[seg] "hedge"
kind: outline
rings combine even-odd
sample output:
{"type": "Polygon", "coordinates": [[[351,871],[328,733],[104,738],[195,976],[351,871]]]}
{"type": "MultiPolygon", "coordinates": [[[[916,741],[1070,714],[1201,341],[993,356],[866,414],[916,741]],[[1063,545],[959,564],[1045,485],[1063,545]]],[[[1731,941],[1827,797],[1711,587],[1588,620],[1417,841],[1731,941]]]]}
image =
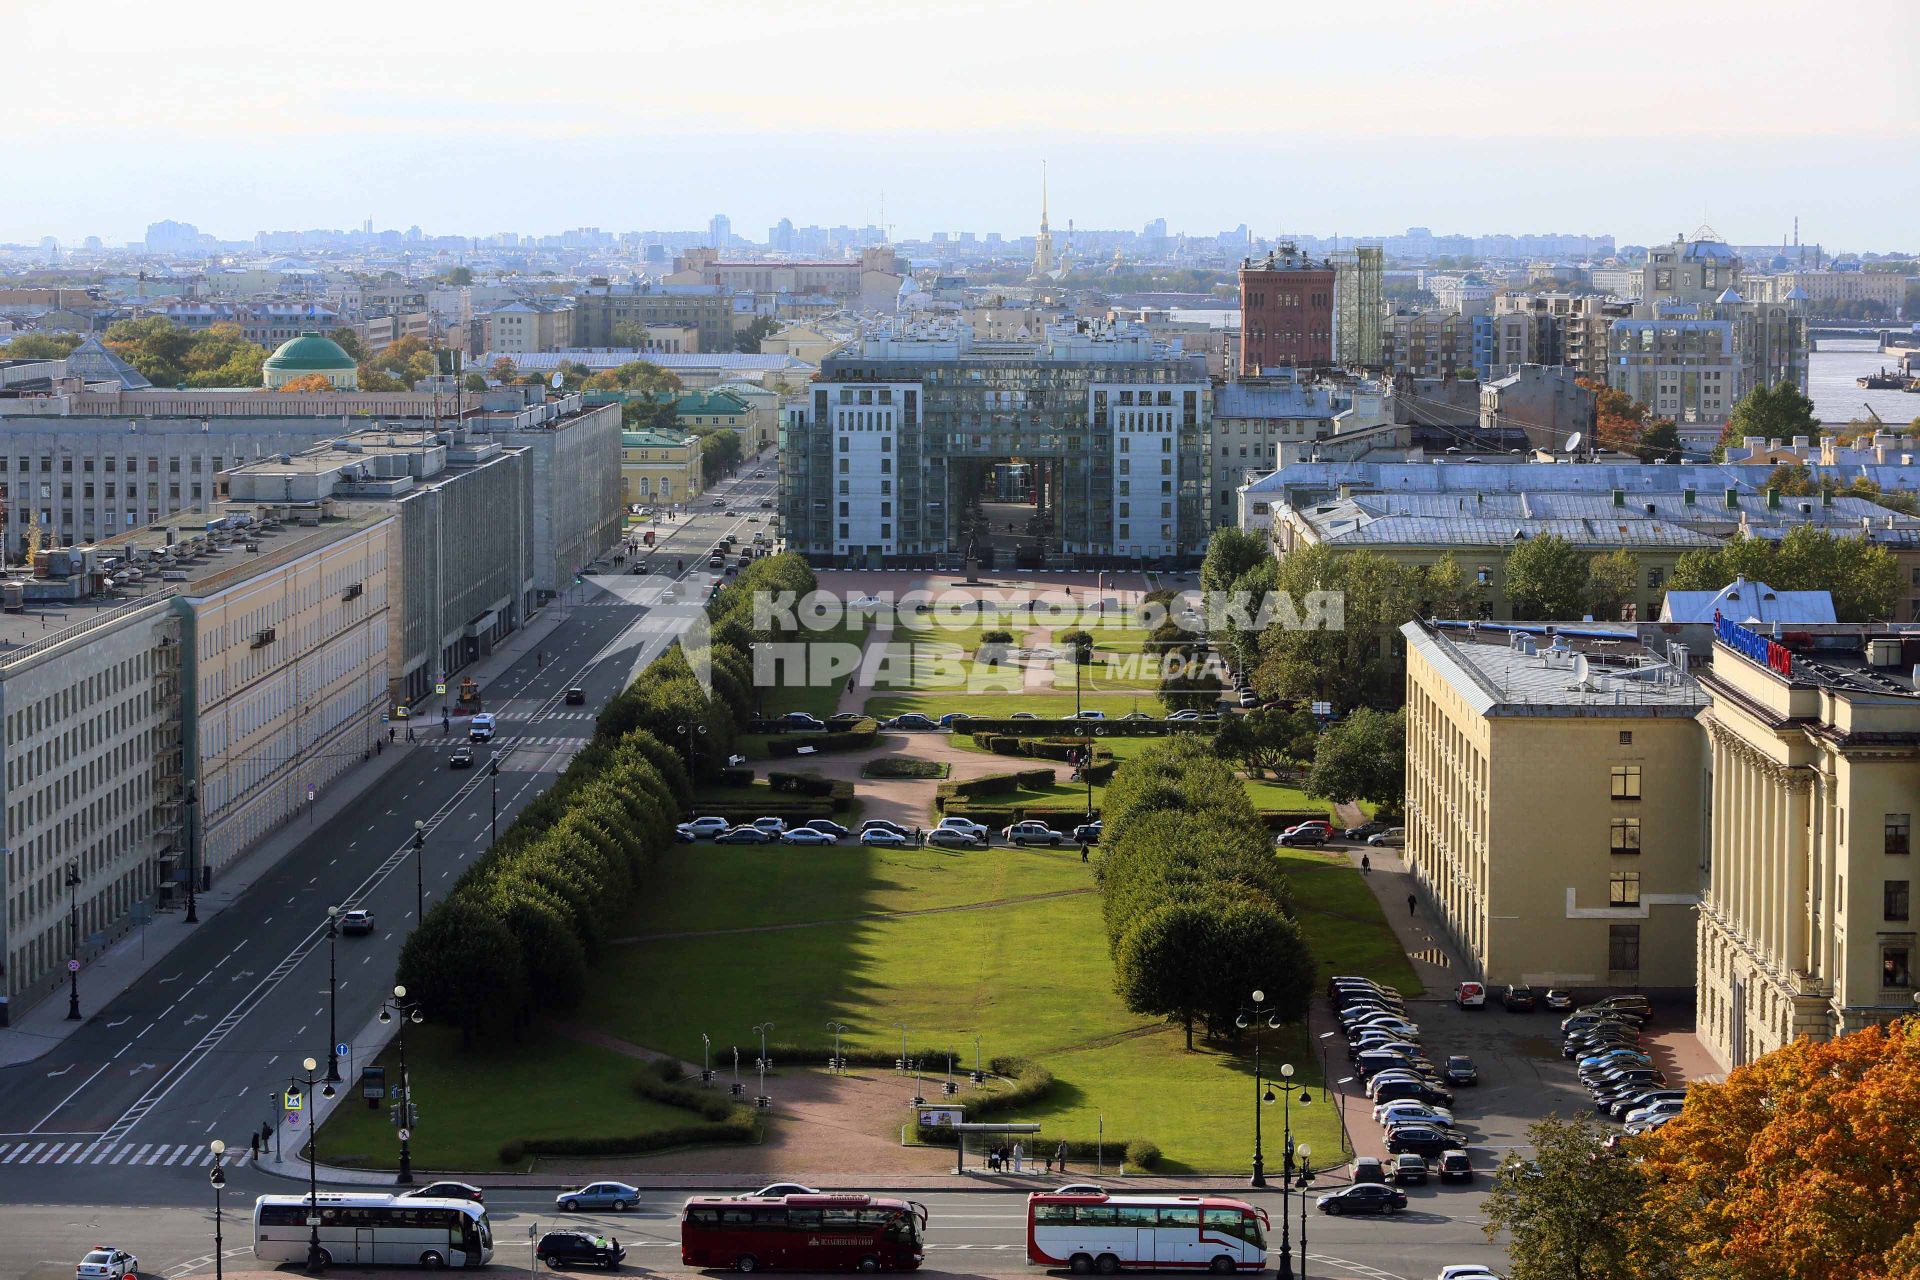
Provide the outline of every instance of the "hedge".
{"type": "Polygon", "coordinates": [[[828,797],[834,793],[835,785],[833,780],[810,774],[800,774],[772,771],[766,776],[770,789],[776,792],[796,794],[813,797],[828,797]]]}
{"type": "Polygon", "coordinates": [[[864,718],[847,730],[784,735],[773,737],[767,743],[769,753],[774,756],[789,757],[798,755],[802,746],[812,747],[818,753],[857,751],[872,747],[878,734],[877,722],[869,718],[864,718]]]}
{"type": "Polygon", "coordinates": [[[873,778],[903,778],[936,779],[946,778],[951,767],[941,762],[910,757],[889,757],[874,758],[863,765],[862,776],[873,778]]]}
{"type": "Polygon", "coordinates": [[[754,780],[754,770],[750,768],[731,767],[721,770],[717,776],[718,785],[725,787],[742,787],[751,785],[754,780]]]}
{"type": "Polygon", "coordinates": [[[999,734],[1025,738],[1041,738],[1061,736],[1083,737],[1160,737],[1199,733],[1211,736],[1220,727],[1217,721],[1185,721],[1171,722],[1161,719],[1128,720],[1117,716],[1103,720],[1057,719],[1023,719],[970,717],[961,724],[961,730],[976,737],[986,734],[999,734]]]}
{"type": "Polygon", "coordinates": [[[1053,785],[1056,780],[1056,771],[1050,768],[1022,769],[1012,773],[984,775],[976,778],[943,782],[937,789],[936,799],[976,799],[1053,785]]]}

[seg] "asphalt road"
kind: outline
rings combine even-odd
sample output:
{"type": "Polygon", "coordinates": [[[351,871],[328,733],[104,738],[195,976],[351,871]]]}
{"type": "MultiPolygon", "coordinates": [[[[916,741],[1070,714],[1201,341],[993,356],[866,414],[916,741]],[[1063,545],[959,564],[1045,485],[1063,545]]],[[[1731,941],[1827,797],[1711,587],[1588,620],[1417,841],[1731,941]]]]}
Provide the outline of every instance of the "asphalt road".
{"type": "MultiPolygon", "coordinates": [[[[466,741],[461,721],[445,736],[432,716],[414,720],[416,744],[398,743],[400,757],[352,808],[323,824],[229,908],[204,918],[191,937],[41,1059],[0,1072],[0,1206],[34,1202],[153,1201],[159,1187],[204,1188],[205,1144],[223,1138],[237,1168],[261,1122],[278,1122],[275,1098],[309,1054],[325,1065],[331,1043],[351,1040],[375,1015],[388,992],[402,940],[415,923],[417,894],[429,905],[489,843],[496,786],[501,825],[544,789],[591,734],[596,710],[625,683],[634,656],[619,643],[643,609],[590,582],[571,591],[563,620],[542,643],[544,663],[531,652],[489,682],[482,695],[499,722],[494,742],[475,745],[472,770],[449,769],[451,750],[466,741]],[[335,942],[338,1004],[330,1016],[325,908],[331,904],[372,909],[377,932],[335,942]],[[575,684],[586,690],[586,706],[565,706],[564,691],[575,684]],[[423,857],[413,856],[414,821],[427,823],[423,857]],[[497,780],[487,770],[492,759],[502,762],[497,780]]],[[[705,549],[725,531],[751,537],[746,515],[774,488],[772,477],[723,485],[718,491],[739,505],[739,518],[709,509],[662,529],[666,546],[705,549]]],[[[342,1062],[349,1081],[360,1064],[342,1062]]]]}
{"type": "MultiPolygon", "coordinates": [[[[0,1213],[0,1274],[25,1280],[67,1280],[80,1251],[91,1243],[113,1243],[138,1254],[144,1275],[174,1279],[212,1275],[212,1193],[202,1180],[190,1207],[12,1206],[0,1213]]],[[[1332,1218],[1309,1210],[1308,1276],[1362,1280],[1425,1280],[1445,1264],[1478,1261],[1502,1266],[1503,1252],[1488,1243],[1478,1224],[1479,1194],[1470,1191],[1409,1188],[1409,1211],[1387,1219],[1332,1218]]],[[[496,1241],[491,1273],[524,1274],[528,1264],[528,1231],[584,1225],[618,1237],[629,1250],[625,1271],[679,1272],[677,1212],[685,1193],[648,1192],[628,1214],[559,1214],[547,1193],[495,1191],[487,1198],[496,1241]]],[[[1024,1198],[1007,1192],[908,1193],[929,1208],[927,1273],[956,1275],[1028,1273],[1024,1252],[1024,1198]]],[[[274,1181],[243,1170],[225,1194],[225,1267],[230,1274],[252,1263],[247,1213],[256,1190],[250,1183],[274,1181]]],[[[1273,1262],[1279,1233],[1280,1196],[1264,1192],[1250,1197],[1276,1217],[1268,1254],[1273,1262]]],[[[1300,1201],[1291,1200],[1290,1233],[1297,1267],[1300,1201]]]]}

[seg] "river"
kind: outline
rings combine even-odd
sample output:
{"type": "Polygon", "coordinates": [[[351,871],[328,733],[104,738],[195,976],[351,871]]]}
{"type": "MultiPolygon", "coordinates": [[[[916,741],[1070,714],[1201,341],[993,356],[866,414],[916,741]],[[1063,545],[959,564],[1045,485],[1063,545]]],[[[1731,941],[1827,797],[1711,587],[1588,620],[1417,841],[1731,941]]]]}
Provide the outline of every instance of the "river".
{"type": "Polygon", "coordinates": [[[1871,405],[1889,427],[1903,427],[1920,417],[1920,394],[1897,391],[1869,391],[1857,386],[1857,378],[1894,367],[1896,357],[1882,354],[1874,340],[1828,338],[1818,340],[1817,348],[1810,356],[1809,393],[1821,422],[1832,425],[1867,418],[1865,405],[1871,405]]]}

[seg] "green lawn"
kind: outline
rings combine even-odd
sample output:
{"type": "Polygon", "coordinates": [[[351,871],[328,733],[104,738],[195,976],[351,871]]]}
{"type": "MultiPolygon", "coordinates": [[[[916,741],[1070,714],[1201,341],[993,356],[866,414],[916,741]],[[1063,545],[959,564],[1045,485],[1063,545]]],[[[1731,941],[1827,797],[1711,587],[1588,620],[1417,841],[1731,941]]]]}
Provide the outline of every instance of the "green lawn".
{"type": "Polygon", "coordinates": [[[1408,997],[1424,992],[1403,949],[1361,873],[1343,855],[1298,848],[1276,849],[1291,884],[1296,912],[1319,964],[1321,979],[1336,973],[1361,975],[1393,985],[1408,997]]]}
{"type": "MultiPolygon", "coordinates": [[[[763,691],[761,710],[764,717],[773,718],[790,711],[805,711],[825,721],[838,710],[838,699],[845,683],[844,678],[819,684],[785,682],[784,667],[781,672],[783,683],[768,686],[763,691]]],[[[818,633],[806,633],[812,643],[859,644],[863,642],[866,628],[864,620],[845,619],[838,627],[818,633]]],[[[765,755],[763,745],[757,752],[742,744],[742,754],[765,755]]],[[[751,735],[743,735],[743,744],[751,741],[751,735]]]]}
{"type": "Polygon", "coordinates": [[[1159,686],[1159,670],[1146,662],[1135,663],[1124,660],[1111,666],[1096,648],[1095,661],[1082,666],[1067,660],[1055,662],[1053,672],[1054,689],[1061,692],[1074,692],[1077,683],[1084,692],[1154,690],[1159,686]]]}
{"type": "MultiPolygon", "coordinates": [[[[598,1046],[583,1044],[547,1033],[507,1039],[482,1051],[462,1052],[456,1032],[429,1024],[408,1030],[407,1057],[419,1117],[410,1142],[416,1169],[469,1172],[504,1169],[498,1158],[499,1146],[510,1138],[560,1138],[647,1132],[701,1122],[695,1113],[637,1096],[630,1087],[641,1066],[638,1061],[598,1046]]],[[[326,1164],[393,1168],[398,1162],[398,1141],[384,1101],[371,1110],[359,1099],[357,1080],[319,1134],[318,1158],[326,1164]]],[[[395,1045],[379,1059],[391,1089],[399,1080],[399,1055],[395,1045]]]]}
{"type": "MultiPolygon", "coordinates": [[[[1024,788],[1011,792],[958,801],[949,805],[947,812],[963,816],[972,811],[1003,811],[1018,808],[1051,812],[1084,813],[1088,806],[1088,790],[1085,784],[1065,781],[1071,774],[1071,767],[1057,762],[1020,759],[1014,767],[1021,769],[1054,765],[1060,780],[1050,786],[1039,788],[1024,788]]],[[[1093,808],[1097,810],[1103,795],[1104,787],[1096,784],[1091,790],[1093,808]]],[[[1018,758],[1007,757],[1011,762],[1018,758]]]]}
{"type": "MultiPolygon", "coordinates": [[[[956,710],[980,718],[1009,718],[1014,712],[1027,711],[1041,718],[1071,718],[1075,706],[1072,693],[969,694],[955,689],[936,692],[883,695],[868,699],[864,709],[868,715],[885,718],[913,710],[936,717],[956,710]]],[[[1157,696],[1142,694],[1093,694],[1080,699],[1084,709],[1099,710],[1114,718],[1138,709],[1156,717],[1164,715],[1164,708],[1157,696]]]]}
{"type": "Polygon", "coordinates": [[[1018,692],[1023,688],[1028,675],[1023,667],[1012,663],[980,663],[958,647],[930,641],[905,642],[896,640],[885,645],[883,664],[875,667],[874,687],[881,691],[1018,692]]]}

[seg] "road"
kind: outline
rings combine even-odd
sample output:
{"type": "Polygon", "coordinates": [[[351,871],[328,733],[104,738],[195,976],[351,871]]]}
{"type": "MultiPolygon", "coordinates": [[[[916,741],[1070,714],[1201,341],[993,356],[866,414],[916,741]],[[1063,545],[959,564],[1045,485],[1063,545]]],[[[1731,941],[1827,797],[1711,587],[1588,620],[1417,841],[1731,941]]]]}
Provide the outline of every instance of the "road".
{"type": "MultiPolygon", "coordinates": [[[[245,1161],[251,1132],[278,1119],[277,1095],[309,1054],[325,1066],[331,1043],[351,1040],[376,1017],[421,901],[428,907],[489,843],[496,795],[501,827],[545,788],[592,733],[596,711],[626,682],[634,655],[617,643],[644,609],[591,580],[569,591],[559,624],[541,644],[545,662],[530,652],[489,682],[483,697],[499,721],[495,740],[475,746],[475,768],[449,769],[451,751],[466,741],[461,722],[446,733],[428,717],[414,720],[417,743],[397,743],[398,758],[349,810],[322,824],[229,908],[203,918],[190,937],[39,1060],[0,1071],[0,1206],[32,1202],[99,1203],[118,1194],[147,1199],[166,1184],[202,1188],[207,1142],[222,1138],[236,1167],[245,1161]],[[337,1008],[330,1010],[326,907],[370,908],[377,931],[336,940],[337,1008]],[[586,705],[566,706],[563,693],[575,684],[585,689],[586,705]],[[422,854],[413,854],[415,820],[426,823],[422,854]]],[[[662,529],[665,547],[693,559],[726,532],[749,538],[775,481],[753,479],[749,476],[716,489],[741,515],[708,508],[662,529]]],[[[340,1064],[349,1080],[359,1064],[340,1064]]]]}
{"type": "MultiPolygon", "coordinates": [[[[176,1280],[212,1274],[212,1194],[202,1178],[190,1204],[123,1209],[100,1206],[14,1206],[0,1212],[0,1274],[25,1280],[69,1280],[81,1243],[114,1242],[141,1257],[143,1275],[176,1280]]],[[[1487,1241],[1479,1226],[1479,1194],[1453,1189],[1411,1188],[1409,1211],[1389,1219],[1332,1218],[1309,1212],[1308,1276],[1360,1280],[1425,1280],[1447,1263],[1478,1261],[1501,1266],[1504,1254],[1487,1241]]],[[[686,1193],[649,1191],[629,1214],[559,1214],[545,1193],[495,1191],[487,1197],[497,1243],[491,1273],[523,1274],[528,1262],[528,1230],[587,1225],[618,1238],[630,1249],[626,1270],[682,1272],[677,1253],[677,1210],[686,1193]]],[[[1024,1198],[1000,1191],[910,1194],[929,1208],[927,1274],[1007,1274],[1029,1271],[1024,1259],[1024,1198]]],[[[225,1266],[229,1275],[252,1263],[246,1213],[259,1186],[285,1193],[285,1184],[243,1169],[225,1192],[225,1266]]],[[[1262,1192],[1249,1198],[1278,1218],[1280,1195],[1262,1192]]],[[[1291,1200],[1290,1228],[1297,1265],[1300,1203],[1291,1200]]]]}

